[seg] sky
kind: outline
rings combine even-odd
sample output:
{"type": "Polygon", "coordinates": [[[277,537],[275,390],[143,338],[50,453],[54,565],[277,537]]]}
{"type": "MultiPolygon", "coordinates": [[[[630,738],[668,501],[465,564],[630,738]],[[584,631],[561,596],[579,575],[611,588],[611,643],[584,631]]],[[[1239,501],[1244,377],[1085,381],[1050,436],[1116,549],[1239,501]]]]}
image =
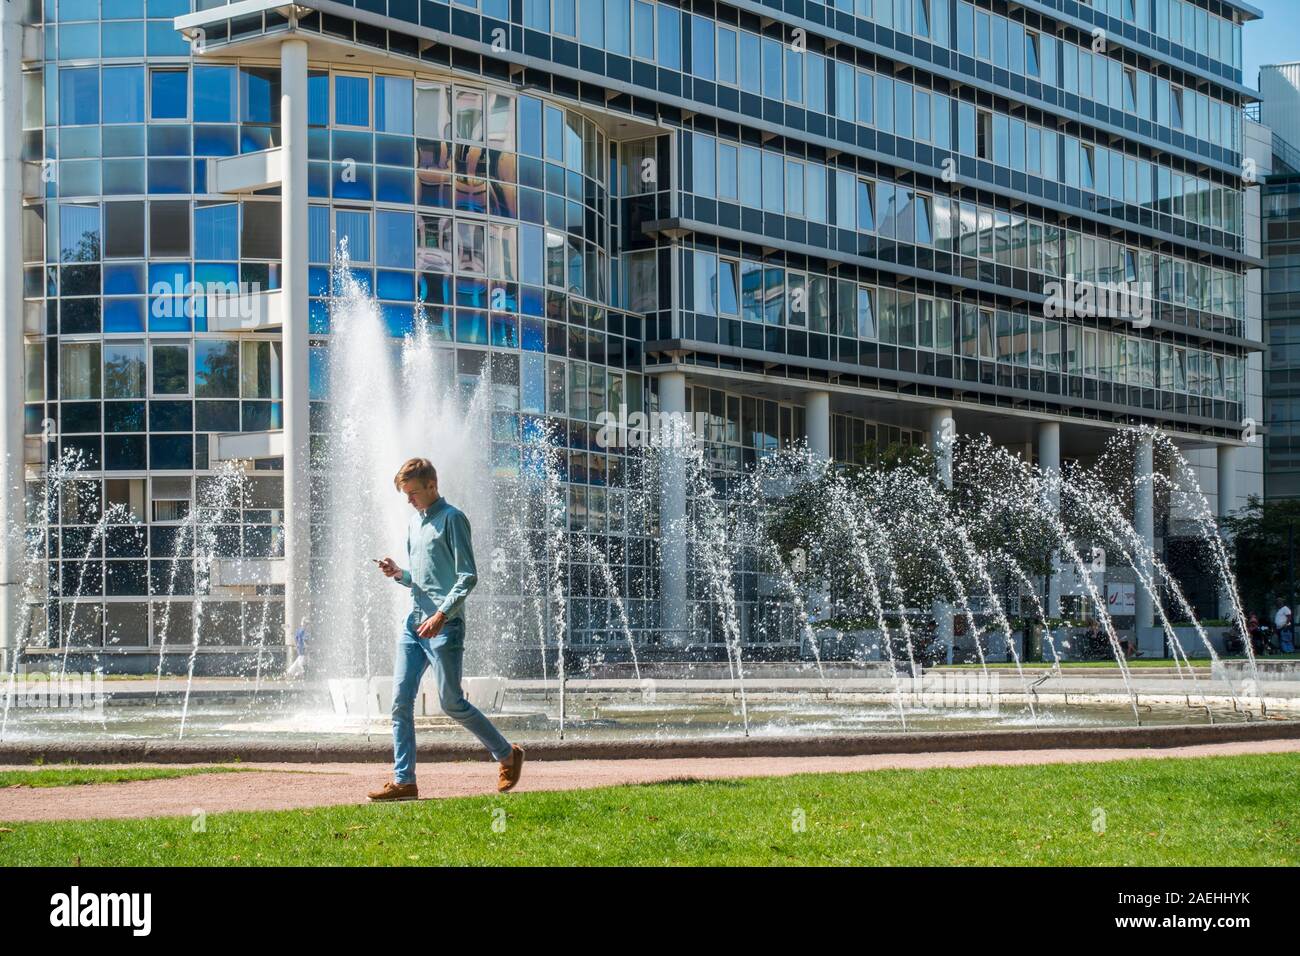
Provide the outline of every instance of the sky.
{"type": "Polygon", "coordinates": [[[1261,65],[1300,61],[1300,31],[1296,30],[1300,22],[1300,0],[1246,0],[1265,14],[1263,19],[1249,22],[1244,26],[1243,45],[1243,83],[1253,88],[1258,86],[1258,72],[1261,65]]]}

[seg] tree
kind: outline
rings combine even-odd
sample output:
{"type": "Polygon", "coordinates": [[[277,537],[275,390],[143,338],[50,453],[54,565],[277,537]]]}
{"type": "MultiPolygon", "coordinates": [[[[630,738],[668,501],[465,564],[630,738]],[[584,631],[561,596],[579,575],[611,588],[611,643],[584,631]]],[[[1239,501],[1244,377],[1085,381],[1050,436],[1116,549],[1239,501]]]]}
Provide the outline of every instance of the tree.
{"type": "Polygon", "coordinates": [[[1244,508],[1221,521],[1221,526],[1233,542],[1229,552],[1234,554],[1234,567],[1243,604],[1248,608],[1270,608],[1270,598],[1278,596],[1289,599],[1291,588],[1288,547],[1290,532],[1300,537],[1300,500],[1264,500],[1252,494],[1244,508]]]}

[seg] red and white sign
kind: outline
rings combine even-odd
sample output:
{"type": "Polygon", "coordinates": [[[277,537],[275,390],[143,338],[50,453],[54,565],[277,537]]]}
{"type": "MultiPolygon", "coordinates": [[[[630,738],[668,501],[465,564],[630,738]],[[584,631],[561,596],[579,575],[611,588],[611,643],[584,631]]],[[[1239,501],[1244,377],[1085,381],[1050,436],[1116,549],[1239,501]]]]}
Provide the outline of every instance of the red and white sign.
{"type": "Polygon", "coordinates": [[[1112,616],[1119,616],[1134,615],[1136,611],[1135,607],[1136,587],[1134,583],[1108,583],[1106,587],[1106,596],[1108,613],[1112,616]]]}

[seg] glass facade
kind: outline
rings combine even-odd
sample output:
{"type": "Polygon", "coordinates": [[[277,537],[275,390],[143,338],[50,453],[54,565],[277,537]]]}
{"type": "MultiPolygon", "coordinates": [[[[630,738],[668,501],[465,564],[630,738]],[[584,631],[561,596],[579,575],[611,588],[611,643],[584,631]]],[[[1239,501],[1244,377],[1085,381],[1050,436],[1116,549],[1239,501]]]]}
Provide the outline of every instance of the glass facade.
{"type": "MultiPolygon", "coordinates": [[[[236,17],[209,0],[27,0],[26,20],[40,27],[41,56],[24,61],[23,157],[35,173],[23,209],[26,432],[50,462],[71,451],[83,456],[88,493],[60,505],[47,548],[53,588],[90,596],[75,606],[54,600],[47,629],[95,646],[152,647],[182,618],[187,583],[171,580],[178,528],[204,500],[214,434],[275,432],[284,424],[279,332],[231,329],[209,314],[212,287],[282,288],[280,186],[220,193],[210,181],[215,161],[281,146],[279,39],[292,35],[309,41],[307,165],[311,440],[320,447],[331,257],[340,241],[396,340],[426,315],[452,375],[493,384],[501,468],[530,418],[561,424],[571,530],[618,540],[616,572],[637,634],[657,626],[655,526],[627,517],[628,454],[597,446],[593,432],[602,413],[659,406],[658,373],[685,369],[708,460],[722,478],[808,433],[800,390],[836,387],[831,456],[852,461],[863,446],[923,442],[918,416],[926,401],[993,415],[1006,408],[1102,428],[1151,421],[1207,442],[1239,435],[1247,340],[1242,165],[1241,7],[1207,0],[1042,0],[859,0],[674,4],[641,0],[356,0],[319,10],[306,0],[293,24],[279,7],[241,4],[236,17]],[[1070,281],[1142,288],[1144,318],[1053,315],[1046,305],[1053,283],[1070,281]],[[142,522],[88,534],[100,514],[86,500],[142,522]],[[781,399],[745,384],[774,384],[781,399]]],[[[261,459],[247,506],[221,517],[233,555],[283,556],[281,461],[261,459]]],[[[204,641],[232,647],[281,611],[278,585],[212,612],[204,641]]],[[[742,573],[737,594],[763,640],[797,640],[787,622],[765,625],[760,574],[742,573]]],[[[611,614],[574,584],[576,645],[605,642],[611,614]]]]}
{"type": "Polygon", "coordinates": [[[1269,264],[1264,273],[1263,312],[1268,347],[1266,381],[1265,496],[1270,499],[1300,498],[1300,177],[1292,173],[1270,176],[1263,189],[1264,253],[1269,264]]]}

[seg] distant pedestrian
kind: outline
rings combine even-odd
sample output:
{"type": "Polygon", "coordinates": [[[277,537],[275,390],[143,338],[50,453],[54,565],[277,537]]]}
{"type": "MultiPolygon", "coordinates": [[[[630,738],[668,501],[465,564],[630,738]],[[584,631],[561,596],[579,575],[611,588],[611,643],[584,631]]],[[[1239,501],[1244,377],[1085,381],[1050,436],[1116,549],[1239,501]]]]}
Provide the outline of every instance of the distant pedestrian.
{"type": "Polygon", "coordinates": [[[1294,636],[1291,610],[1282,597],[1277,597],[1276,602],[1277,607],[1274,619],[1275,629],[1278,635],[1281,648],[1283,652],[1289,653],[1294,650],[1294,636]]]}
{"type": "Polygon", "coordinates": [[[308,637],[305,621],[300,623],[294,634],[295,647],[297,656],[285,673],[286,679],[294,680],[304,678],[306,673],[306,644],[308,637]]]}

